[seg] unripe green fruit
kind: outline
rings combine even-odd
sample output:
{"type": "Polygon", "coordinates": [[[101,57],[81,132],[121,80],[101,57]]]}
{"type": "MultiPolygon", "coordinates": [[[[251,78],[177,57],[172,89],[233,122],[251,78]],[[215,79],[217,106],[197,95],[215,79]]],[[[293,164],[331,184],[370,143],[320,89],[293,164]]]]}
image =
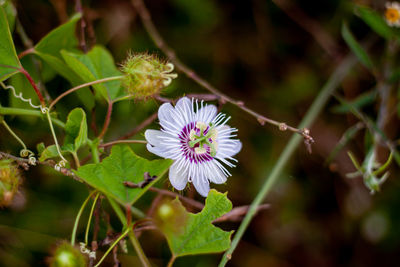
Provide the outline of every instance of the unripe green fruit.
{"type": "Polygon", "coordinates": [[[15,195],[18,191],[19,186],[21,182],[21,177],[18,168],[12,161],[7,159],[2,159],[4,160],[0,160],[0,207],[5,207],[10,205],[15,195]]]}
{"type": "Polygon", "coordinates": [[[156,56],[147,54],[136,54],[134,55],[129,55],[126,61],[122,64],[121,71],[124,73],[123,84],[127,90],[128,94],[132,95],[135,99],[145,99],[160,94],[163,88],[169,85],[173,79],[177,77],[177,74],[172,73],[174,66],[170,63],[164,62],[157,58],[156,56]]]}
{"type": "Polygon", "coordinates": [[[49,265],[51,267],[85,267],[86,265],[86,258],[82,255],[78,249],[72,246],[68,243],[66,242],[62,242],[56,249],[54,253],[54,256],[50,258],[49,265]]]}

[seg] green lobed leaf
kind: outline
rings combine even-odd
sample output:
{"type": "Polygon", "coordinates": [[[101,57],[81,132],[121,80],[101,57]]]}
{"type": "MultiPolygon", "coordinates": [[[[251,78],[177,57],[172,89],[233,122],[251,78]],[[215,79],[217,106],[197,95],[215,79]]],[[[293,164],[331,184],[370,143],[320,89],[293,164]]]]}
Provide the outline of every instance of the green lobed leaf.
{"type": "MultiPolygon", "coordinates": [[[[80,14],[74,14],[69,21],[61,25],[43,37],[35,47],[34,53],[38,56],[59,74],[70,82],[74,86],[84,83],[83,81],[64,61],[60,53],[62,49],[75,50],[78,45],[78,41],[75,35],[75,27],[81,16],[80,14]]],[[[78,90],[77,94],[79,98],[88,110],[91,110],[95,105],[93,97],[88,87],[78,90]]]]}
{"type": "Polygon", "coordinates": [[[17,55],[10,31],[9,24],[8,26],[7,16],[2,6],[0,6],[0,34],[1,38],[0,43],[0,82],[6,79],[19,71],[14,68],[21,68],[20,62],[17,55]]]}
{"type": "Polygon", "coordinates": [[[356,12],[365,23],[374,31],[381,36],[386,39],[391,39],[394,35],[394,33],[392,29],[386,22],[381,15],[376,12],[376,11],[371,9],[367,7],[356,5],[356,9],[355,7],[356,12]]]}
{"type": "MultiPolygon", "coordinates": [[[[160,215],[166,219],[160,223],[159,227],[163,232],[166,237],[172,253],[175,257],[198,254],[215,253],[222,252],[230,247],[230,238],[233,232],[227,232],[213,225],[212,222],[232,209],[232,204],[227,197],[226,193],[224,194],[212,189],[209,193],[204,207],[202,211],[196,214],[187,212],[178,199],[171,201],[171,211],[169,215],[160,215]],[[173,226],[171,222],[175,224],[173,226]]],[[[166,212],[159,209],[158,214],[166,212]]]]}
{"type": "MultiPolygon", "coordinates": [[[[35,65],[33,56],[24,56],[20,61],[24,68],[30,75],[37,84],[41,81],[45,82],[50,80],[55,74],[54,70],[44,63],[44,61],[40,69],[36,68],[35,65]]],[[[38,98],[35,92],[29,82],[26,78],[22,73],[18,73],[14,75],[9,79],[10,85],[14,86],[16,93],[18,94],[22,93],[24,98],[31,99],[35,105],[39,105],[40,103],[38,98]]],[[[29,104],[20,100],[20,99],[14,97],[14,96],[10,90],[9,95],[9,104],[11,107],[22,108],[31,108],[29,104]]],[[[21,119],[29,123],[35,123],[35,119],[27,117],[21,117],[21,119]]]]}
{"type": "Polygon", "coordinates": [[[59,155],[57,151],[57,149],[55,145],[51,145],[47,147],[40,153],[39,161],[42,162],[48,159],[58,157],[59,155]]]}
{"type": "Polygon", "coordinates": [[[45,150],[45,146],[43,142],[39,143],[38,143],[36,147],[36,148],[38,152],[38,154],[40,154],[45,150]]]}
{"type": "Polygon", "coordinates": [[[17,13],[17,11],[13,4],[11,0],[5,0],[2,4],[0,0],[0,4],[3,8],[6,14],[10,30],[10,32],[13,32],[15,26],[15,22],[17,13]]]}
{"type": "MultiPolygon", "coordinates": [[[[90,82],[104,78],[121,75],[121,72],[116,67],[112,56],[103,46],[95,46],[87,54],[79,53],[75,53],[63,50],[61,53],[67,65],[85,82],[90,82]]],[[[111,100],[125,95],[124,91],[121,87],[121,81],[117,80],[93,85],[96,91],[106,100],[111,99],[111,100]]]]}
{"type": "Polygon", "coordinates": [[[127,145],[112,146],[111,155],[104,159],[101,163],[95,164],[88,164],[81,167],[75,172],[76,175],[93,187],[98,190],[113,198],[123,205],[132,204],[144,194],[148,188],[158,181],[166,172],[172,163],[170,159],[149,161],[136,155],[127,145]],[[129,188],[122,184],[126,181],[137,183],[144,181],[144,175],[147,171],[152,176],[157,176],[156,179],[143,188],[129,188]]]}
{"type": "Polygon", "coordinates": [[[341,33],[343,38],[346,42],[347,44],[362,64],[370,70],[373,70],[374,67],[372,61],[367,53],[364,49],[358,42],[353,35],[349,29],[346,23],[343,23],[342,26],[341,33]]]}
{"type": "Polygon", "coordinates": [[[64,150],[67,150],[71,152],[77,152],[77,150],[87,142],[87,126],[86,115],[83,109],[79,108],[76,108],[70,112],[68,116],[65,128],[66,134],[64,141],[64,150]]]}
{"type": "Polygon", "coordinates": [[[81,17],[81,13],[77,13],[71,17],[69,21],[61,25],[49,33],[38,42],[35,47],[35,51],[42,53],[49,54],[60,58],[60,49],[76,49],[78,42],[77,38],[75,36],[75,30],[76,24],[81,17]]]}

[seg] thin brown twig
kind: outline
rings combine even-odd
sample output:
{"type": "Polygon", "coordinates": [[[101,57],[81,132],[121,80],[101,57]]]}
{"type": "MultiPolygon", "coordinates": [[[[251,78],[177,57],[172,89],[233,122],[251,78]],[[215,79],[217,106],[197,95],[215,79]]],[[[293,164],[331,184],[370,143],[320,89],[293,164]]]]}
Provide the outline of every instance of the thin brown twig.
{"type": "MultiPolygon", "coordinates": [[[[2,158],[6,158],[11,159],[15,161],[26,170],[28,170],[31,165],[29,164],[29,160],[24,158],[19,157],[0,151],[0,159],[2,158]]],[[[75,179],[75,180],[82,181],[79,177],[75,175],[71,169],[65,168],[61,168],[60,171],[63,175],[71,177],[75,179]]],[[[38,164],[52,167],[53,169],[56,165],[55,161],[50,160],[49,160],[41,162],[42,161],[36,161],[36,164],[38,164]]]]}
{"type": "Polygon", "coordinates": [[[195,200],[181,195],[174,192],[163,189],[161,189],[154,187],[150,187],[149,190],[150,191],[154,192],[167,196],[174,198],[178,197],[181,201],[183,201],[188,204],[200,210],[204,208],[204,205],[201,203],[195,200]]]}
{"type": "Polygon", "coordinates": [[[302,135],[309,149],[310,144],[314,142],[313,138],[312,138],[308,129],[300,129],[290,126],[283,122],[279,122],[262,115],[245,106],[243,102],[244,101],[236,100],[224,94],[198,75],[190,68],[183,63],[176,55],[175,51],[168,46],[158,31],[153,22],[150,14],[142,0],[131,0],[132,5],[134,6],[146,30],[158,48],[165,53],[174,65],[187,76],[200,85],[215,95],[219,96],[222,102],[228,102],[236,106],[257,119],[260,124],[263,125],[267,123],[277,126],[282,131],[288,130],[302,135]]]}
{"type": "Polygon", "coordinates": [[[113,102],[111,101],[108,102],[108,107],[106,117],[104,123],[103,128],[101,132],[98,137],[101,140],[104,136],[108,129],[111,119],[112,112],[113,108],[113,102]]]}
{"type": "MultiPolygon", "coordinates": [[[[220,98],[219,96],[212,94],[187,94],[186,97],[191,98],[193,98],[208,101],[219,100],[220,98]]],[[[161,102],[166,103],[172,102],[174,103],[180,98],[174,99],[172,99],[160,96],[155,96],[155,99],[161,102]]]]}
{"type": "Polygon", "coordinates": [[[81,14],[80,25],[80,37],[79,44],[83,52],[86,53],[87,51],[87,47],[86,43],[85,34],[86,22],[85,22],[83,10],[81,0],[76,0],[75,3],[75,8],[76,12],[81,14]]]}
{"type": "MultiPolygon", "coordinates": [[[[178,197],[181,201],[183,201],[188,204],[199,209],[201,209],[205,206],[203,204],[197,201],[187,197],[181,195],[174,192],[163,189],[161,189],[154,187],[149,187],[149,189],[148,190],[153,192],[174,198],[178,197]]],[[[138,188],[140,187],[139,184],[135,184],[131,182],[126,181],[126,182],[122,183],[126,186],[132,188],[138,188]]]]}
{"type": "Polygon", "coordinates": [[[148,216],[146,217],[153,217],[154,212],[155,214],[156,209],[162,200],[163,199],[163,195],[161,194],[157,194],[157,195],[153,200],[151,204],[149,209],[148,210],[146,215],[148,216]]]}
{"type": "Polygon", "coordinates": [[[120,136],[120,140],[124,140],[129,138],[135,135],[141,131],[143,129],[149,125],[157,118],[158,114],[159,113],[155,112],[131,131],[125,135],[121,137],[120,136]]]}
{"type": "MultiPolygon", "coordinates": [[[[231,211],[218,218],[213,221],[213,223],[219,223],[227,221],[237,222],[242,220],[243,216],[245,216],[246,215],[248,211],[250,206],[248,205],[244,205],[246,206],[241,206],[233,208],[231,211]]],[[[262,204],[258,206],[257,209],[256,213],[257,213],[263,210],[270,208],[270,204],[262,204]]]]}

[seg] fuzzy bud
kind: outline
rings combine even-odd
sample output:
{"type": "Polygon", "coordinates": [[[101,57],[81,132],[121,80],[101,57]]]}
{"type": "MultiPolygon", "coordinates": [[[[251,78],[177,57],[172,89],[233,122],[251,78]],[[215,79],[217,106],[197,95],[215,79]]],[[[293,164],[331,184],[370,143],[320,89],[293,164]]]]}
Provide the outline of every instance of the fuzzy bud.
{"type": "Polygon", "coordinates": [[[176,78],[178,74],[172,73],[174,66],[174,64],[162,61],[154,55],[144,54],[139,54],[129,55],[126,61],[122,64],[121,71],[124,73],[123,84],[129,95],[132,95],[136,99],[145,99],[149,97],[157,95],[172,82],[172,79],[176,78]]]}
{"type": "Polygon", "coordinates": [[[10,161],[12,160],[4,159],[0,161],[0,207],[5,207],[10,205],[15,195],[18,191],[19,186],[21,182],[21,178],[20,173],[17,166],[10,161]]]}
{"type": "Polygon", "coordinates": [[[80,253],[79,249],[76,248],[72,246],[68,243],[66,242],[62,242],[62,243],[58,245],[53,254],[53,255],[48,261],[50,267],[83,267],[87,266],[85,256],[80,253]]]}

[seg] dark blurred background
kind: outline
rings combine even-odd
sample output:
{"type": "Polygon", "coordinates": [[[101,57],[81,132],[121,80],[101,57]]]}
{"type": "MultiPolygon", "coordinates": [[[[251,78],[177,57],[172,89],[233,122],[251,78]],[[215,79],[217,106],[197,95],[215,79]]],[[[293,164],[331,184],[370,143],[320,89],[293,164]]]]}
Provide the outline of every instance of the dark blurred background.
{"type": "MultiPolygon", "coordinates": [[[[230,1],[194,0],[152,0],[145,2],[159,31],[181,59],[199,74],[226,94],[243,101],[251,108],[271,118],[296,126],[342,58],[349,52],[340,35],[341,24],[345,20],[349,22],[357,38],[362,39],[372,31],[355,16],[349,0],[230,1]],[[319,40],[309,32],[318,32],[319,40]]],[[[334,113],[337,101],[332,98],[311,129],[314,138],[313,153],[309,154],[304,146],[299,147],[266,200],[272,206],[255,217],[228,265],[237,266],[399,266],[400,256],[400,202],[398,168],[392,165],[390,177],[378,194],[370,195],[361,178],[349,179],[344,175],[355,170],[345,151],[350,149],[362,160],[364,149],[364,137],[362,132],[327,165],[326,160],[346,129],[358,122],[352,115],[334,113]]],[[[76,214],[88,191],[88,187],[41,165],[26,172],[21,192],[11,208],[0,210],[0,266],[43,266],[57,240],[69,239],[76,214]]],[[[230,104],[225,104],[221,110],[232,116],[231,125],[237,128],[244,147],[238,157],[239,163],[226,185],[216,187],[222,192],[229,191],[228,196],[235,206],[250,204],[291,136],[291,132],[281,132],[273,126],[260,126],[256,120],[230,104]]],[[[165,57],[155,46],[144,29],[129,0],[99,0],[95,1],[82,1],[85,17],[88,22],[88,44],[102,44],[112,52],[117,63],[121,63],[129,51],[154,53],[165,57]]],[[[35,43],[74,13],[74,1],[58,0],[14,0],[20,21],[30,39],[35,43]]],[[[123,102],[116,106],[110,130],[104,139],[111,141],[128,132],[156,110],[160,103],[152,99],[147,102],[123,102]]],[[[11,117],[7,117],[18,134],[32,147],[43,140],[47,145],[52,142],[44,121],[11,117]]],[[[347,76],[338,91],[350,100],[375,86],[374,78],[358,63],[347,76]]],[[[140,240],[148,257],[158,266],[165,266],[170,256],[167,244],[159,232],[144,232],[140,240]]],[[[162,95],[173,98],[188,93],[207,93],[191,80],[181,74],[162,95]]],[[[217,266],[222,254],[178,258],[174,266],[217,266]]],[[[45,85],[53,98],[72,86],[60,77],[56,77],[45,85]]],[[[18,147],[5,130],[0,128],[0,149],[17,155],[18,147]]],[[[81,104],[72,96],[68,96],[57,110],[64,121],[68,110],[81,104]]],[[[122,266],[140,266],[131,250],[128,255],[120,255],[122,266]]],[[[155,195],[149,192],[138,205],[146,211],[155,195]]],[[[101,126],[105,113],[105,104],[98,107],[95,121],[101,126]]],[[[359,2],[383,11],[384,2],[364,0],[359,2]]],[[[139,155],[154,157],[141,145],[132,145],[139,155]]],[[[236,230],[240,223],[227,223],[219,226],[228,230],[236,230]]],[[[382,44],[378,41],[373,48],[374,56],[379,57],[382,44]]],[[[78,238],[83,238],[86,219],[85,212],[78,238]]],[[[19,52],[23,50],[20,38],[14,35],[19,52]]],[[[3,92],[0,103],[7,105],[7,97],[3,92]]],[[[369,112],[374,113],[376,108],[372,105],[369,112]]],[[[113,266],[111,260],[104,266],[113,266]]],[[[144,138],[142,132],[135,137],[144,138]]],[[[155,122],[151,127],[158,127],[155,122]]]]}

